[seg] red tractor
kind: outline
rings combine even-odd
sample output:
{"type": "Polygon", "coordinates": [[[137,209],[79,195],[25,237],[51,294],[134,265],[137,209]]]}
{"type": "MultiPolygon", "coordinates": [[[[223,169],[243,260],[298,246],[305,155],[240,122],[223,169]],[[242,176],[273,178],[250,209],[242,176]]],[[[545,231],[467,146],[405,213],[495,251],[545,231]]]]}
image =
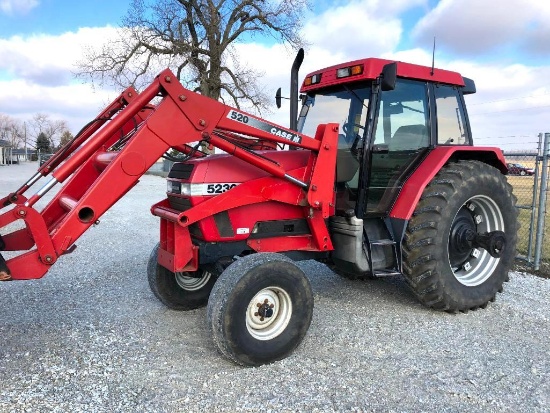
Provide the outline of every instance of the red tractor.
{"type": "Polygon", "coordinates": [[[309,327],[313,311],[313,296],[308,279],[294,261],[313,259],[329,264],[343,277],[358,278],[402,274],[422,304],[440,311],[459,312],[486,306],[502,288],[515,255],[518,226],[515,199],[504,175],[508,172],[502,152],[496,148],[474,147],[463,95],[476,92],[474,82],[454,72],[398,62],[370,58],[337,65],[306,75],[298,98],[296,75],[304,54],[300,54],[292,70],[291,128],[284,128],[184,89],[169,70],[164,70],[142,94],[129,88],[48,161],[21,188],[0,200],[1,247],[7,251],[28,251],[0,263],[12,279],[40,279],[60,256],[74,251],[76,240],[108,210],[170,148],[182,153],[168,175],[167,198],[152,206],[151,212],[160,218],[160,241],[151,254],[147,274],[152,291],[169,308],[185,311],[207,305],[208,322],[220,353],[242,365],[259,365],[286,357],[299,345],[309,327]],[[64,183],[42,212],[32,207],[51,187],[64,183]],[[24,194],[40,177],[52,177],[38,192],[27,198],[24,194]],[[225,153],[205,156],[197,147],[204,142],[225,153]],[[24,227],[8,233],[6,225],[22,219],[24,227]],[[159,95],[162,99],[157,105],[150,102],[159,95]],[[298,116],[298,100],[303,104],[298,116]]]}

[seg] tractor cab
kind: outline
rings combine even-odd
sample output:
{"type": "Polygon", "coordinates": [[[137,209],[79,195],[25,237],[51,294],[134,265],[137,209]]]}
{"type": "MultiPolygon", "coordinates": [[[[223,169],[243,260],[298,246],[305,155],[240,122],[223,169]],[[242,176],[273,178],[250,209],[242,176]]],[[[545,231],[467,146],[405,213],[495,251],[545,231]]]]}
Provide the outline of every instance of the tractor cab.
{"type": "Polygon", "coordinates": [[[331,256],[337,267],[349,274],[377,274],[402,272],[400,244],[406,220],[392,218],[391,213],[407,181],[436,146],[472,146],[472,140],[463,97],[464,93],[473,93],[475,89],[473,82],[453,72],[378,59],[366,59],[324,69],[306,76],[301,90],[303,106],[298,118],[298,131],[313,137],[318,124],[338,121],[339,127],[335,185],[335,216],[331,218],[331,229],[336,247],[331,256]]]}
{"type": "Polygon", "coordinates": [[[307,76],[302,87],[302,107],[298,121],[299,132],[314,137],[316,126],[327,121],[340,123],[338,145],[336,176],[336,209],[342,213],[353,209],[357,217],[387,216],[408,177],[436,145],[472,145],[471,135],[462,94],[475,92],[472,82],[467,79],[469,89],[464,91],[465,83],[461,77],[458,82],[455,73],[438,70],[434,75],[423,73],[418,66],[401,63],[393,63],[379,59],[366,59],[329,68],[307,76]],[[397,67],[408,77],[397,76],[397,67]]]}

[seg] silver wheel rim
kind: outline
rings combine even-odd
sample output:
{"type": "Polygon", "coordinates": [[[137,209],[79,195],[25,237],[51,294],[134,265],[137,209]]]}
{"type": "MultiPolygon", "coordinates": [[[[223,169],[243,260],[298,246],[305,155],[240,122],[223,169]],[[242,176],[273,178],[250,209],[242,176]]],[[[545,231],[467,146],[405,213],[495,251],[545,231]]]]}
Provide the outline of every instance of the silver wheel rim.
{"type": "MultiPolygon", "coordinates": [[[[461,284],[471,287],[479,285],[486,281],[493,273],[499,262],[500,258],[492,257],[486,250],[478,248],[473,248],[468,259],[459,267],[451,267],[455,277],[461,284]]],[[[497,231],[501,231],[505,232],[505,226],[503,217],[500,209],[496,202],[487,196],[479,195],[471,198],[463,205],[472,212],[477,229],[477,233],[497,231]]]]}
{"type": "Polygon", "coordinates": [[[246,315],[246,326],[248,331],[255,339],[264,341],[273,339],[281,334],[287,327],[292,315],[292,302],[288,293],[280,287],[268,287],[258,292],[250,302],[247,308],[246,315]]]}
{"type": "Polygon", "coordinates": [[[175,278],[178,286],[184,290],[189,291],[194,291],[199,290],[205,286],[211,278],[212,274],[207,271],[203,271],[201,277],[191,277],[184,274],[189,274],[186,272],[179,272],[175,273],[175,278]]]}

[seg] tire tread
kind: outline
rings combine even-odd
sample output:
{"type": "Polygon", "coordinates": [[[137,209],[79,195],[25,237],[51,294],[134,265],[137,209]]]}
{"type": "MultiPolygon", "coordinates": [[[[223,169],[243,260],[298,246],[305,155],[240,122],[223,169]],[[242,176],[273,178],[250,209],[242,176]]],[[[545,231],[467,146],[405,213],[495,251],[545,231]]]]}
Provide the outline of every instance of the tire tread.
{"type": "MultiPolygon", "coordinates": [[[[441,246],[436,245],[435,237],[439,228],[444,228],[444,213],[452,197],[459,192],[466,181],[474,179],[494,180],[496,174],[501,175],[498,170],[482,162],[476,161],[460,161],[444,166],[426,187],[412,216],[407,227],[402,245],[403,259],[403,273],[409,285],[417,297],[424,305],[438,310],[452,312],[473,310],[486,307],[489,301],[494,301],[494,294],[481,302],[469,305],[457,298],[457,294],[450,294],[446,285],[442,282],[439,263],[445,255],[441,253],[441,246]]],[[[512,186],[501,176],[498,183],[508,190],[511,204],[515,207],[516,198],[512,193],[512,186]]],[[[510,242],[515,246],[517,239],[517,224],[512,226],[510,242]]],[[[507,273],[502,281],[508,281],[507,273]]],[[[502,292],[502,285],[496,291],[502,292]]]]}

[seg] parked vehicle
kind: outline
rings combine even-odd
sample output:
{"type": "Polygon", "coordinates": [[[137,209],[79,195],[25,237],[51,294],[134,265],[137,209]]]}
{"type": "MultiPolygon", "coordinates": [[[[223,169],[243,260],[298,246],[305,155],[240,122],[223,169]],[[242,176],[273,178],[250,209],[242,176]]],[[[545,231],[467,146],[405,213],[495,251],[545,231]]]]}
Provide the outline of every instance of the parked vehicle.
{"type": "Polygon", "coordinates": [[[53,154],[40,154],[39,157],[39,165],[41,166],[45,164],[49,159],[53,157],[53,154]]]}
{"type": "MultiPolygon", "coordinates": [[[[475,93],[475,83],[455,72],[399,62],[369,58],[320,69],[306,76],[298,96],[298,82],[291,82],[291,125],[288,129],[184,88],[169,69],[162,71],[142,93],[129,88],[49,160],[19,189],[0,200],[0,222],[6,250],[31,250],[6,261],[13,280],[41,278],[62,255],[72,253],[80,236],[123,196],[162,155],[173,148],[181,153],[168,175],[166,197],[151,207],[151,213],[160,218],[160,239],[150,256],[147,273],[151,290],[162,303],[173,310],[189,310],[207,306],[208,325],[219,352],[239,364],[255,366],[284,358],[300,344],[312,320],[314,296],[308,278],[294,261],[312,259],[331,265],[340,276],[355,278],[403,274],[418,300],[436,310],[455,312],[485,308],[501,290],[515,256],[518,229],[515,199],[506,178],[506,161],[500,148],[474,147],[463,95],[475,93]],[[39,211],[34,207],[38,200],[57,184],[62,186],[47,206],[39,211]],[[33,195],[24,195],[34,183],[51,174],[50,180],[33,195]],[[199,150],[200,140],[226,153],[209,155],[199,150]],[[7,234],[7,226],[16,220],[24,220],[26,227],[7,234]]],[[[293,65],[292,79],[296,79],[303,56],[303,50],[293,65]]],[[[357,313],[368,311],[369,305],[357,302],[357,313]]],[[[142,225],[132,217],[128,217],[128,225],[142,225]]]]}
{"type": "Polygon", "coordinates": [[[507,166],[509,175],[531,176],[534,175],[534,169],[530,168],[518,163],[508,163],[507,166]]]}

